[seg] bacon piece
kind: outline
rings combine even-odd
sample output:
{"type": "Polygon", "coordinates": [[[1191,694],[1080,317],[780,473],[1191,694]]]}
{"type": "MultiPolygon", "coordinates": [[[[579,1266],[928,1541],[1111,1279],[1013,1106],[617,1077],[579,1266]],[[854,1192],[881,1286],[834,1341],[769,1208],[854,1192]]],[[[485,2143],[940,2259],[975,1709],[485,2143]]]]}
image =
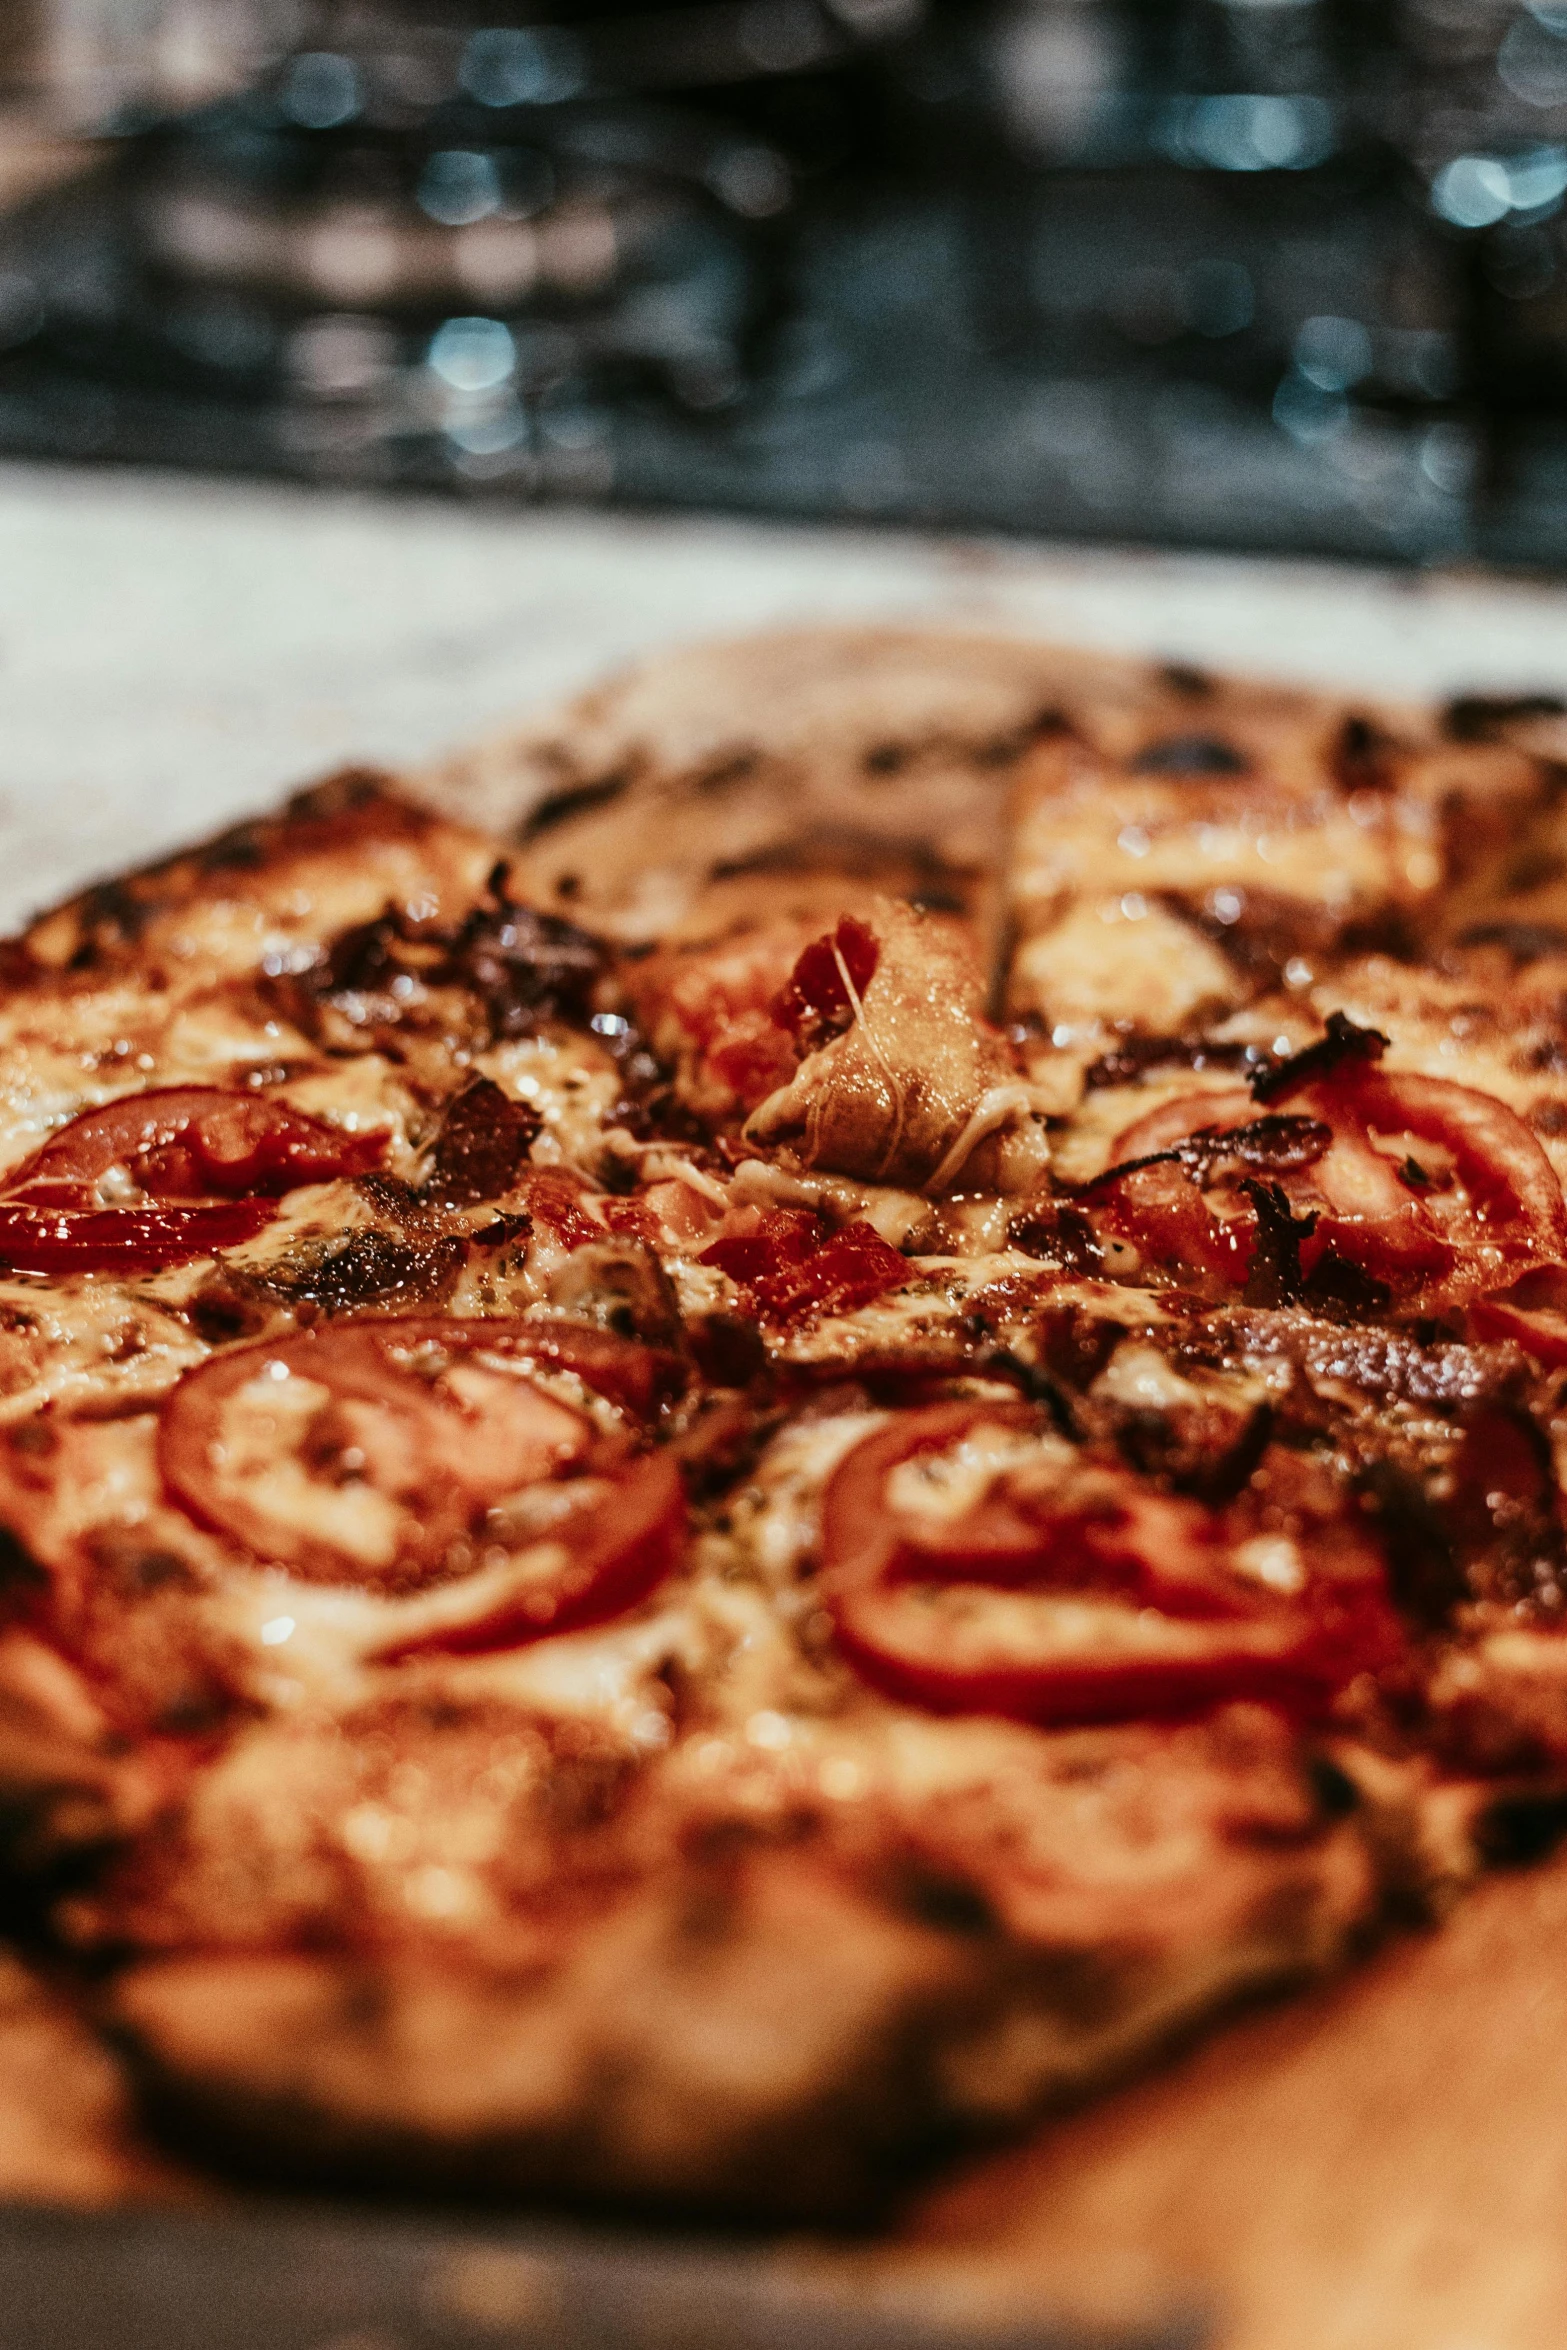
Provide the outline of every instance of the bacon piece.
{"type": "Polygon", "coordinates": [[[482,1077],[473,1081],[450,1105],[434,1150],[426,1190],[430,1198],[448,1206],[467,1206],[497,1197],[511,1189],[543,1122],[534,1105],[510,1099],[493,1081],[482,1077]]]}
{"type": "Polygon", "coordinates": [[[850,1223],[828,1240],[814,1217],[795,1211],[778,1211],[762,1216],[754,1230],[719,1238],[699,1261],[717,1266],[747,1289],[761,1319],[786,1326],[812,1315],[849,1312],[905,1284],[910,1275],[907,1261],[864,1222],[850,1223]]]}

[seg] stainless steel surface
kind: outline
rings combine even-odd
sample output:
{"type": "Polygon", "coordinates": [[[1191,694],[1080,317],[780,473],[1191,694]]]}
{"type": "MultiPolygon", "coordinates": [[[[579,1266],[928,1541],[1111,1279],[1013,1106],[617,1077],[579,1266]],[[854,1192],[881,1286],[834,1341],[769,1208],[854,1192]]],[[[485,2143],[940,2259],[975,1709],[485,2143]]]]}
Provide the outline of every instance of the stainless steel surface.
{"type": "Polygon", "coordinates": [[[758,2245],[670,2245],[544,2226],[467,2226],[410,2215],[359,2215],[280,2206],[209,2216],[145,2211],[83,2216],[13,2209],[0,2212],[0,2337],[7,2350],[523,2350],[1200,2350],[1206,2331],[1197,2316],[1177,2312],[1132,2330],[1085,2330],[1034,2310],[955,2312],[858,2296],[826,2267],[758,2245]]]}

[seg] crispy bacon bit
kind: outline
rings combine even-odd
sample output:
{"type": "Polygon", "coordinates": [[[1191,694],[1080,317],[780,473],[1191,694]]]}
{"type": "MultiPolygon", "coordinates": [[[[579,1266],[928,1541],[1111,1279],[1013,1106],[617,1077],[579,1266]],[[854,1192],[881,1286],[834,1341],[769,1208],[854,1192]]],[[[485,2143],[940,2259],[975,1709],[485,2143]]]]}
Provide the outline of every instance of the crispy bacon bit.
{"type": "Polygon", "coordinates": [[[1340,1010],[1328,1014],[1325,1037],[1283,1060],[1271,1062],[1254,1070],[1248,1079],[1254,1100],[1272,1101],[1357,1063],[1378,1063],[1390,1045],[1389,1037],[1374,1029],[1361,1027],[1340,1010]]]}
{"type": "Polygon", "coordinates": [[[773,1023],[792,1034],[803,1051],[815,1051],[831,1037],[846,1031],[854,1019],[855,998],[862,998],[878,966],[881,950],[874,934],[852,916],[841,916],[835,930],[813,941],[799,956],[788,981],[771,1006],[773,1023]]]}
{"type": "Polygon", "coordinates": [[[717,1266],[747,1290],[761,1320],[785,1326],[809,1315],[849,1312],[903,1285],[909,1277],[909,1263],[865,1222],[853,1222],[828,1239],[816,1217],[788,1210],[765,1214],[753,1231],[720,1237],[699,1260],[717,1266]]]}
{"type": "Polygon", "coordinates": [[[470,1084],[449,1107],[434,1152],[425,1188],[427,1197],[449,1207],[467,1206],[495,1198],[512,1189],[543,1122],[533,1105],[511,1099],[493,1081],[481,1077],[470,1084]]]}

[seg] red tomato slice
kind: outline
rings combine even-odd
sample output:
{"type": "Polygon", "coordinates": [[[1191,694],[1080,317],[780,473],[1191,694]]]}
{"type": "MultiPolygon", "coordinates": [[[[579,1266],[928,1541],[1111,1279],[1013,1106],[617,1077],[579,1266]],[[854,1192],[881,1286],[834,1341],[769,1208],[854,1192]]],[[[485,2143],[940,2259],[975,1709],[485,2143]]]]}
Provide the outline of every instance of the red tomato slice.
{"type": "Polygon", "coordinates": [[[169,1492],[191,1514],[267,1560],[310,1578],[398,1593],[550,1544],[558,1556],[504,1612],[406,1645],[489,1647],[597,1621],[633,1603],[676,1562],[685,1516],[677,1471],[633,1450],[632,1430],[601,1434],[586,1414],[547,1391],[536,1372],[566,1369],[637,1421],[649,1417],[671,1381],[669,1360],[609,1333],[552,1324],[411,1316],[333,1324],[229,1350],[184,1376],[165,1405],[159,1432],[159,1464],[169,1492]]]}
{"type": "Polygon", "coordinates": [[[1402,1647],[1380,1556],[1347,1512],[1328,1528],[1308,1509],[1289,1514],[1285,1533],[1242,1504],[1220,1513],[1149,1488],[1123,1467],[1086,1462],[1043,1431],[1027,1406],[965,1401],[900,1415],[846,1455],[823,1494],[821,1588],[841,1645],[866,1680],[897,1698],[935,1712],[984,1712],[1037,1723],[1073,1723],[1183,1713],[1242,1698],[1314,1712],[1357,1673],[1392,1663],[1402,1647]],[[1023,1438],[1017,1460],[996,1470],[980,1496],[950,1518],[911,1508],[906,1471],[931,1475],[979,1442],[1023,1438]]]}
{"type": "Polygon", "coordinates": [[[1240,1088],[1182,1096],[1129,1127],[1117,1140],[1113,1168],[1092,1187],[1091,1211],[1154,1262],[1234,1288],[1246,1284],[1258,1262],[1257,1176],[1294,1227],[1286,1236],[1298,1271],[1296,1298],[1343,1293],[1347,1281],[1378,1285],[1382,1300],[1428,1307],[1457,1303],[1565,1250],[1567,1225],[1560,1184],[1538,1141],[1503,1102],[1450,1081],[1358,1062],[1272,1097],[1291,1114],[1261,1119],[1252,1098],[1240,1088]],[[1304,1163],[1294,1164],[1278,1130],[1312,1126],[1329,1139],[1304,1163]],[[1168,1151],[1175,1163],[1135,1165],[1168,1151]]]}
{"type": "Polygon", "coordinates": [[[252,1238],[270,1220],[277,1196],[304,1185],[365,1172],[379,1162],[385,1147],[384,1133],[348,1134],[277,1101],[211,1087],[159,1088],[84,1112],[54,1136],[5,1182],[0,1199],[0,1263],[14,1270],[57,1273],[147,1269],[176,1264],[252,1238]]]}
{"type": "Polygon", "coordinates": [[[146,1271],[171,1267],[249,1241],[271,1220],[276,1208],[267,1200],[242,1200],[209,1206],[74,1213],[0,1201],[0,1265],[15,1271],[56,1274],[146,1271]]]}
{"type": "Polygon", "coordinates": [[[547,1584],[530,1583],[524,1597],[513,1597],[462,1623],[389,1642],[377,1654],[381,1662],[394,1662],[419,1654],[476,1654],[519,1646],[544,1636],[585,1629],[613,1620],[645,1599],[677,1567],[685,1544],[685,1496],[678,1463],[669,1452],[659,1452],[637,1458],[617,1475],[607,1498],[596,1492],[562,1527],[572,1536],[569,1557],[547,1584]]]}

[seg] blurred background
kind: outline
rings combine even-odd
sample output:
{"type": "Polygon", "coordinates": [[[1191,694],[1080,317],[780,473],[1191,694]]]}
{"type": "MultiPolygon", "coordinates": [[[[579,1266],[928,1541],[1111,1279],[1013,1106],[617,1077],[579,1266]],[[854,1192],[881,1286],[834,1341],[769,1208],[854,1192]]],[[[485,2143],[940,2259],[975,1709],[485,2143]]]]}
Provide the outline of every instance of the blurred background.
{"type": "Polygon", "coordinates": [[[7,0],[0,17],[0,454],[117,460],[361,484],[447,486],[493,500],[569,498],[1424,562],[1473,558],[1560,571],[1567,550],[1567,0],[643,0],[7,0]]]}

